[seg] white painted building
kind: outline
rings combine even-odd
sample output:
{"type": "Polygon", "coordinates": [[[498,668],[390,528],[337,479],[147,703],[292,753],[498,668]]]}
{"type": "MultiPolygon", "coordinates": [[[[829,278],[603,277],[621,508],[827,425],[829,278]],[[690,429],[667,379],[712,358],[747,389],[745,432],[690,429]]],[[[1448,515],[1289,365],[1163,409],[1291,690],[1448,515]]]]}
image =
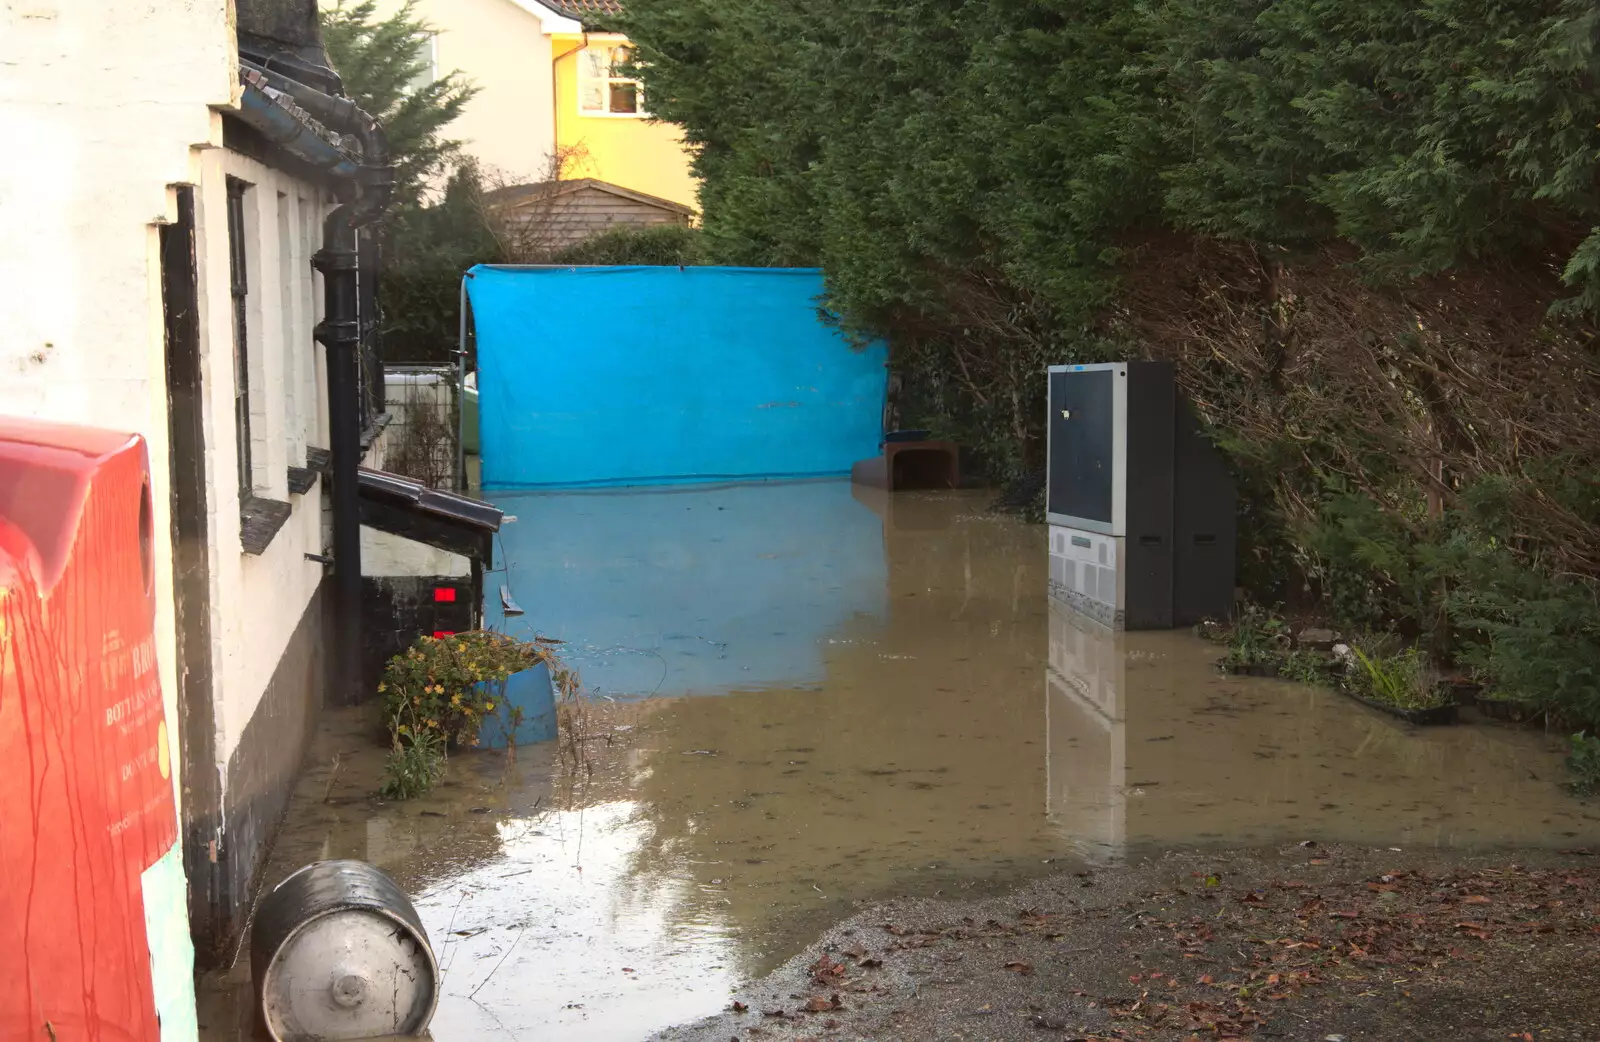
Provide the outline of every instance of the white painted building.
{"type": "Polygon", "coordinates": [[[311,259],[325,244],[324,220],[364,164],[349,134],[334,133],[273,87],[310,81],[325,96],[338,88],[318,67],[315,0],[176,0],[169,2],[22,0],[0,6],[0,127],[9,145],[0,185],[0,414],[137,432],[148,441],[154,508],[158,659],[168,731],[181,737],[175,770],[192,916],[203,962],[226,959],[239,935],[261,864],[331,682],[328,559],[333,539],[318,451],[336,448],[324,350],[312,337],[324,310],[324,281],[311,259]],[[271,122],[304,134],[293,154],[260,129],[271,122]],[[252,71],[265,61],[282,81],[252,71]]]}

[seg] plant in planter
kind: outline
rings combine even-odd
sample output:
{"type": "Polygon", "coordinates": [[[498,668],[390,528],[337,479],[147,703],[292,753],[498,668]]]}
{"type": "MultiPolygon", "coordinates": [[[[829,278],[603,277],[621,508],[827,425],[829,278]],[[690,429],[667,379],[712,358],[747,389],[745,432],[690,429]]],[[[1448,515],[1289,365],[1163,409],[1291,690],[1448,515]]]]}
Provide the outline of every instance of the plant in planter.
{"type": "Polygon", "coordinates": [[[1331,654],[1310,648],[1297,648],[1283,657],[1279,672],[1279,676],[1285,679],[1305,684],[1328,684],[1334,679],[1338,664],[1331,654]]]}
{"type": "Polygon", "coordinates": [[[440,637],[422,637],[410,648],[389,660],[379,687],[393,746],[386,769],[384,795],[406,799],[427,791],[441,774],[448,749],[477,746],[485,719],[508,708],[499,704],[508,679],[543,665],[563,694],[571,694],[577,685],[573,674],[562,666],[552,649],[560,642],[541,637],[525,642],[497,632],[475,631],[440,637]]]}
{"type": "Polygon", "coordinates": [[[1249,675],[1274,676],[1278,674],[1281,663],[1292,640],[1289,626],[1262,608],[1253,605],[1245,608],[1227,637],[1228,651],[1219,664],[1224,672],[1249,675]]]}
{"type": "Polygon", "coordinates": [[[1452,694],[1426,662],[1422,654],[1414,647],[1387,656],[1375,651],[1371,655],[1359,647],[1352,647],[1357,667],[1346,677],[1345,690],[1362,701],[1418,724],[1453,722],[1457,707],[1452,694]]]}
{"type": "Polygon", "coordinates": [[[1523,697],[1498,689],[1492,688],[1480,692],[1473,703],[1478,711],[1488,718],[1516,724],[1524,724],[1536,721],[1545,714],[1537,703],[1523,697]]]}

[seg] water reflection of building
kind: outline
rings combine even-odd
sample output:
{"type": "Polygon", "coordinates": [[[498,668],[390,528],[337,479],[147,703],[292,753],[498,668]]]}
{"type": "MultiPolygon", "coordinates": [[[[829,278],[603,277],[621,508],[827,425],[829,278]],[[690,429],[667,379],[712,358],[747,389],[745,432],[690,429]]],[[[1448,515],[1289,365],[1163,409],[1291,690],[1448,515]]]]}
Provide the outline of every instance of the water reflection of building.
{"type": "Polygon", "coordinates": [[[1099,860],[1120,854],[1127,841],[1126,750],[1126,661],[1123,645],[1125,637],[1081,615],[1052,603],[1049,612],[1049,651],[1046,678],[1046,814],[1053,828],[1087,859],[1099,860]]]}

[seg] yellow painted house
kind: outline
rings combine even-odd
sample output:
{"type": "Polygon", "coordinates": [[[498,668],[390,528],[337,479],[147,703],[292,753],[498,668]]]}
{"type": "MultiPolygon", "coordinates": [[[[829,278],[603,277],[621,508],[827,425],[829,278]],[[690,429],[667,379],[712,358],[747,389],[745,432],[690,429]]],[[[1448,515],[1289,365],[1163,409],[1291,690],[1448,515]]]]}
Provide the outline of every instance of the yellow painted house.
{"type": "MultiPolygon", "coordinates": [[[[554,36],[555,96],[555,126],[557,146],[572,152],[581,175],[687,205],[696,204],[697,188],[678,126],[649,119],[648,99],[638,82],[616,74],[627,65],[630,44],[624,35],[582,31],[554,36]]],[[[618,0],[551,0],[552,5],[586,27],[593,19],[621,13],[618,0]]]]}
{"type": "MultiPolygon", "coordinates": [[[[459,138],[495,181],[505,184],[534,183],[549,179],[552,157],[560,156],[562,179],[589,178],[691,207],[697,204],[697,187],[678,127],[650,118],[648,98],[637,82],[616,73],[627,62],[627,37],[599,30],[599,24],[622,10],[617,0],[418,0],[414,11],[436,30],[427,46],[432,76],[459,70],[479,89],[449,133],[459,138]]],[[[386,0],[381,8],[397,8],[401,0],[386,0]]]]}

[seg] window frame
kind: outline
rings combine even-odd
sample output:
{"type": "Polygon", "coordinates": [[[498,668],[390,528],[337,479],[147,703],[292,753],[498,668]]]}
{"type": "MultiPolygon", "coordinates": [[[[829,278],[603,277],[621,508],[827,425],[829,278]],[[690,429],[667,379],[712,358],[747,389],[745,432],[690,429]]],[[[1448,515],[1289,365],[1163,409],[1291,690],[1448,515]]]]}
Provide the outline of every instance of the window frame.
{"type": "Polygon", "coordinates": [[[618,64],[613,54],[620,48],[632,52],[633,45],[625,40],[588,42],[576,52],[577,65],[576,80],[576,103],[578,116],[585,118],[646,119],[652,117],[647,107],[643,82],[639,78],[615,74],[618,64]],[[635,92],[636,111],[620,112],[611,110],[611,91],[615,85],[631,85],[635,92]],[[593,51],[605,51],[608,71],[602,76],[591,71],[587,56],[593,51]],[[593,86],[597,81],[600,86],[603,109],[585,108],[586,88],[593,86]]]}
{"type": "Polygon", "coordinates": [[[403,93],[411,95],[439,81],[438,31],[430,30],[423,34],[416,49],[417,57],[426,59],[427,67],[425,81],[421,73],[409,80],[403,87],[403,93]]]}
{"type": "Polygon", "coordinates": [[[230,272],[230,303],[232,311],[234,378],[234,412],[238,493],[243,500],[254,496],[256,490],[252,456],[251,403],[249,376],[248,308],[249,304],[249,268],[247,252],[248,231],[245,195],[253,187],[251,183],[230,175],[226,179],[227,200],[226,217],[230,272]]]}

